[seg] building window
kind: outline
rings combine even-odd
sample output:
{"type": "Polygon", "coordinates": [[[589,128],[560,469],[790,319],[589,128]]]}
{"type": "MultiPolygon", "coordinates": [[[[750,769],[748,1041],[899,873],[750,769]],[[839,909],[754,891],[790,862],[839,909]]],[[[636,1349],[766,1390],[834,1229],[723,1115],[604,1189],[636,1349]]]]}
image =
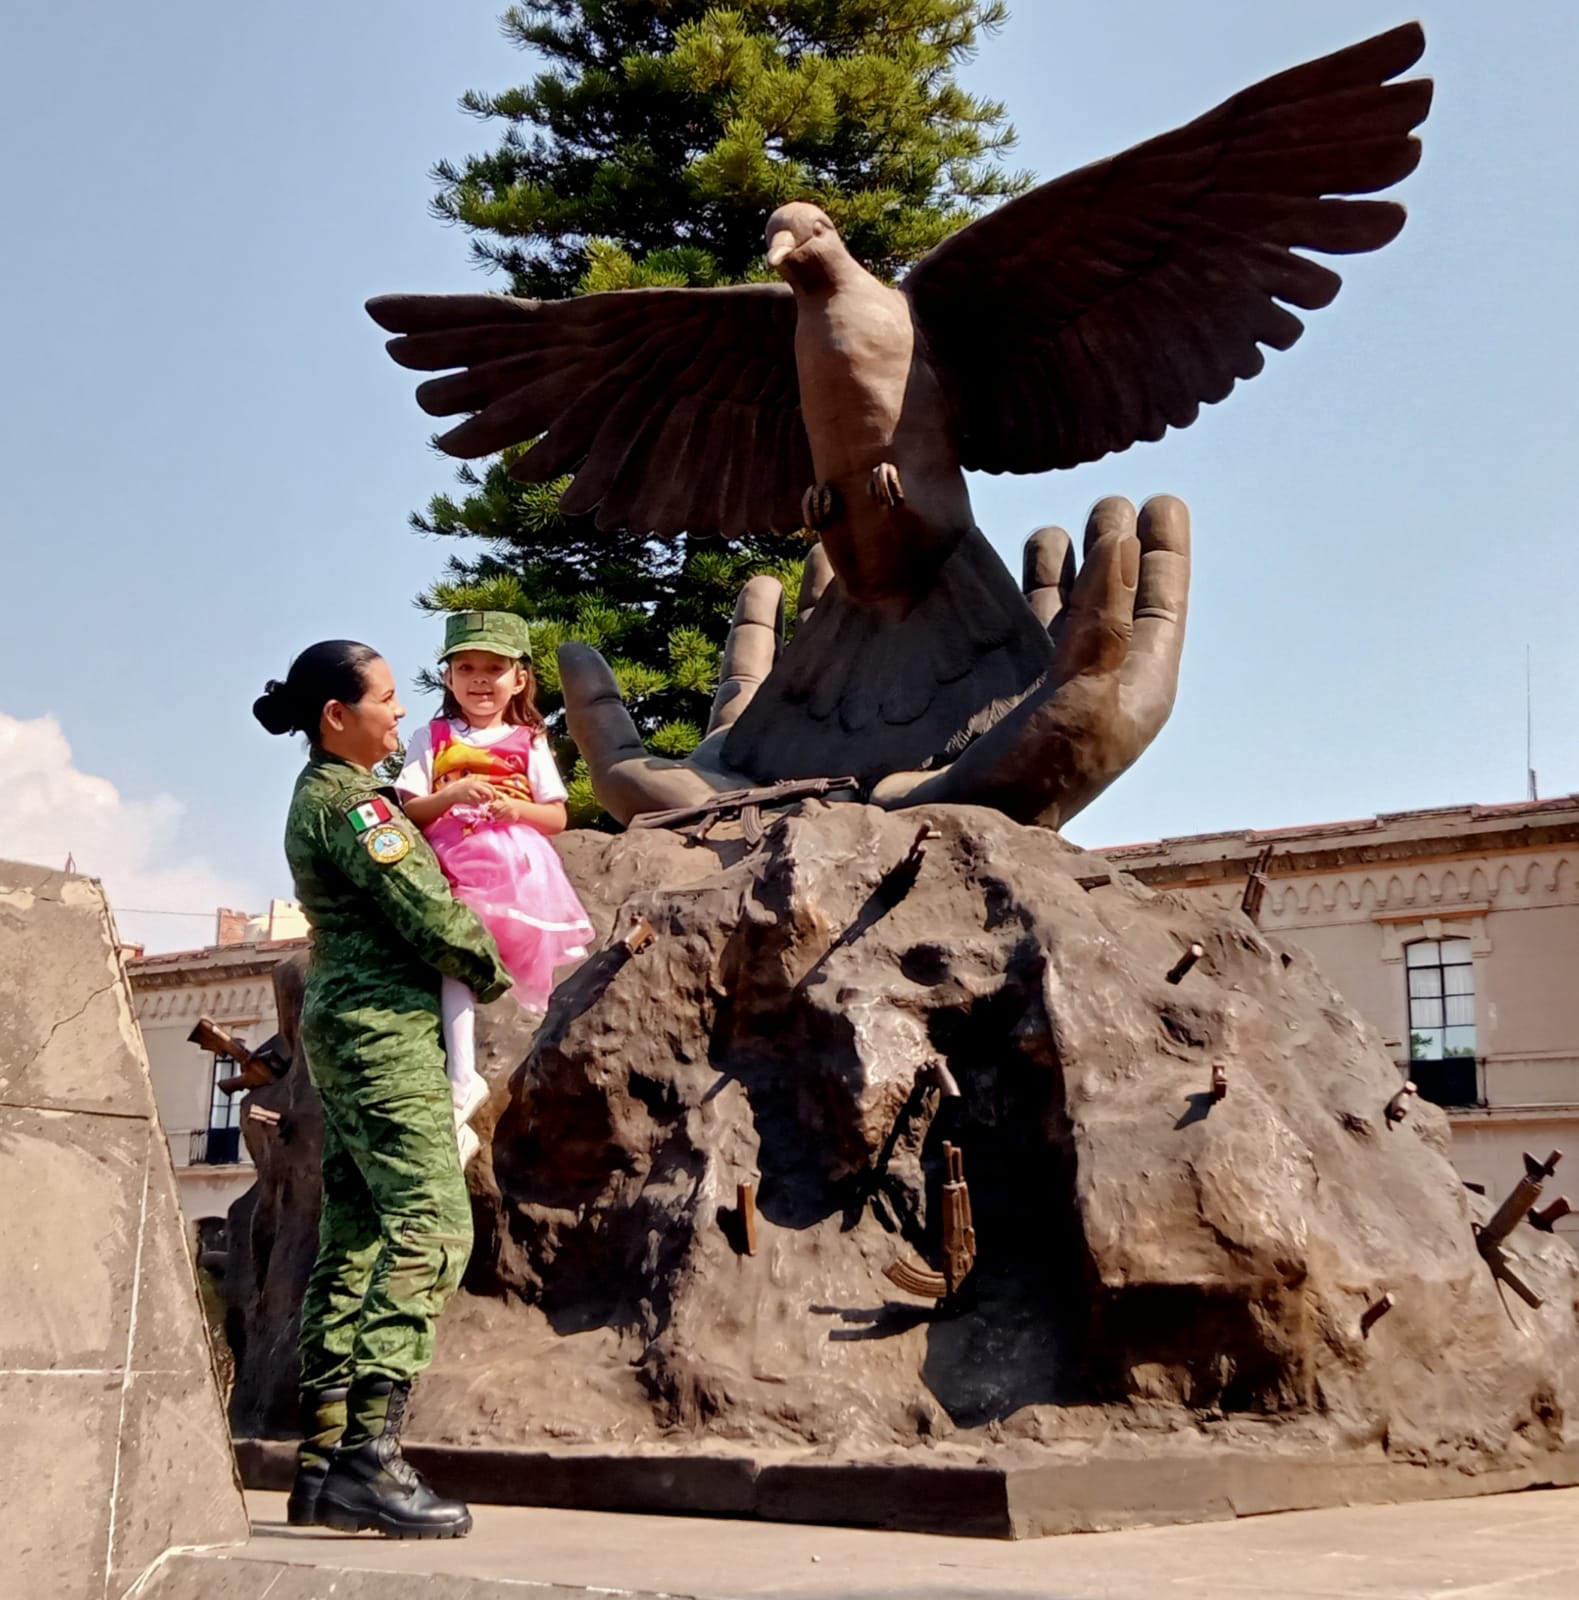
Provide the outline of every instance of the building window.
{"type": "Polygon", "coordinates": [[[1411,1060],[1434,1060],[1476,1056],[1474,989],[1471,941],[1465,937],[1413,942],[1405,949],[1409,1000],[1410,1054],[1411,1060]]]}
{"type": "Polygon", "coordinates": [[[240,1074],[240,1064],[229,1054],[215,1054],[211,1082],[211,1106],[209,1124],[211,1130],[239,1129],[241,1114],[241,1095],[226,1093],[220,1086],[221,1081],[240,1074]]]}
{"type": "Polygon", "coordinates": [[[1478,1104],[1477,1053],[1472,947],[1469,938],[1446,938],[1413,942],[1405,950],[1408,996],[1411,1073],[1425,1098],[1444,1105],[1478,1104]]]}
{"type": "Polygon", "coordinates": [[[221,1080],[235,1076],[240,1070],[239,1063],[228,1054],[217,1054],[213,1057],[209,1125],[202,1139],[202,1164],[227,1164],[240,1160],[240,1127],[242,1094],[228,1094],[219,1087],[221,1080]]]}

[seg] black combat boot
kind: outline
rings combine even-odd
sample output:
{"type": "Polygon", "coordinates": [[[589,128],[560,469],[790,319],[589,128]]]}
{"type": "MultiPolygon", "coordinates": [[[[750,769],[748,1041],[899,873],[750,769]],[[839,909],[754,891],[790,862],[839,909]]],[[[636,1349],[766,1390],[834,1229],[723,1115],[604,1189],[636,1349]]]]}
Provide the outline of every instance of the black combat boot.
{"type": "Polygon", "coordinates": [[[318,1496],[327,1473],[334,1449],[339,1445],[346,1428],[348,1389],[344,1386],[314,1392],[304,1391],[301,1397],[301,1421],[303,1440],[299,1450],[297,1470],[287,1505],[287,1521],[294,1526],[318,1525],[318,1496]]]}
{"type": "Polygon", "coordinates": [[[410,1383],[395,1383],[387,1379],[357,1379],[349,1389],[347,1428],[340,1447],[335,1451],[318,1498],[317,1521],[337,1531],[355,1532],[370,1528],[392,1538],[447,1538],[464,1536],[472,1529],[472,1516],[464,1503],[438,1497],[400,1452],[399,1436],[410,1391],[410,1383]]]}

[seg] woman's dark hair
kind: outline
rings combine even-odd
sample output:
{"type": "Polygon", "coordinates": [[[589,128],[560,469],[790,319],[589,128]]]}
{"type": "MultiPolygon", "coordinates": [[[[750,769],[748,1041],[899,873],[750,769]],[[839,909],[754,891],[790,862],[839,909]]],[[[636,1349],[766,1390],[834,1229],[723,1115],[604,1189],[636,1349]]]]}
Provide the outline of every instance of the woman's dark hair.
{"type": "MultiPolygon", "coordinates": [[[[525,672],[525,683],[506,706],[504,717],[505,723],[523,726],[534,732],[543,731],[546,726],[545,719],[536,704],[537,681],[530,657],[520,657],[517,663],[525,672]]],[[[466,715],[446,683],[444,687],[441,715],[448,720],[466,722],[466,715]]]]}
{"type": "Polygon", "coordinates": [[[367,667],[381,656],[367,644],[346,640],[326,640],[306,648],[294,659],[284,681],[270,680],[252,708],[254,716],[270,734],[304,732],[316,743],[323,708],[331,699],[351,706],[360,702],[366,690],[367,667]]]}

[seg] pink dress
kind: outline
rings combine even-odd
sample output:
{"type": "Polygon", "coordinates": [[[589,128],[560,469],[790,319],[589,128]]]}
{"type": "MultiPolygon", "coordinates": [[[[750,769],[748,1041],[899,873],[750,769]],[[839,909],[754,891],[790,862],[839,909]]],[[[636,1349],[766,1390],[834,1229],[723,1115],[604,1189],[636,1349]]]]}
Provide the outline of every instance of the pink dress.
{"type": "MultiPolygon", "coordinates": [[[[548,837],[529,824],[496,822],[482,806],[454,805],[423,830],[458,898],[477,912],[493,936],[514,979],[513,995],[528,1010],[546,1010],[555,967],[584,956],[595,932],[548,837]]],[[[512,728],[505,737],[485,746],[465,743],[446,718],[431,722],[433,792],[463,777],[478,776],[512,798],[533,800],[530,778],[534,741],[542,736],[524,727],[512,728]]]]}

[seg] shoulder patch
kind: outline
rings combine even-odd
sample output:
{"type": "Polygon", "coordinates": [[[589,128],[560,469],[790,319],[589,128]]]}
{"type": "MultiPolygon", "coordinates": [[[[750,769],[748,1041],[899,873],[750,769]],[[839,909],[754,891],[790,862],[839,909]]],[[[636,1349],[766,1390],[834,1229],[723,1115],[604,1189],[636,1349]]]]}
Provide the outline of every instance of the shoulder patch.
{"type": "Polygon", "coordinates": [[[392,866],[405,858],[412,846],[411,838],[404,828],[390,821],[370,828],[360,835],[365,848],[372,861],[382,866],[392,866]]]}
{"type": "Polygon", "coordinates": [[[371,795],[363,794],[345,808],[344,814],[358,835],[363,835],[372,830],[395,821],[395,812],[387,800],[375,793],[371,795]]]}

